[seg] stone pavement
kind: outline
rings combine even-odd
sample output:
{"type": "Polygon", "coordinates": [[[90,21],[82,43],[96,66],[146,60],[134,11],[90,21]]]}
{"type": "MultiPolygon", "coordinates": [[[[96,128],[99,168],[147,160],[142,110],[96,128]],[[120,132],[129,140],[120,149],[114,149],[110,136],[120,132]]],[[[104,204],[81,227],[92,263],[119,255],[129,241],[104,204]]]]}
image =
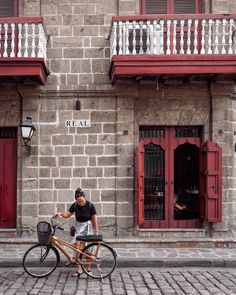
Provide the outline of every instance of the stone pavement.
{"type": "MultiPolygon", "coordinates": [[[[111,244],[114,248],[118,255],[117,260],[119,267],[140,267],[145,266],[152,267],[178,267],[185,266],[226,267],[236,267],[236,248],[163,248],[151,247],[145,244],[127,247],[119,245],[115,245],[111,244]]],[[[23,256],[26,251],[31,245],[30,243],[0,243],[0,267],[21,266],[23,256]]],[[[65,260],[63,260],[63,256],[61,253],[62,262],[61,266],[65,266],[65,260]]]]}
{"type": "Polygon", "coordinates": [[[65,294],[74,295],[175,295],[195,294],[208,295],[212,294],[217,295],[236,295],[236,270],[229,268],[143,268],[137,268],[133,269],[129,268],[117,268],[110,278],[104,279],[104,282],[89,278],[83,274],[79,279],[71,277],[71,271],[63,268],[59,268],[47,278],[36,279],[29,276],[20,268],[0,268],[0,295],[25,295],[29,294],[36,295],[61,295],[65,294]]]}

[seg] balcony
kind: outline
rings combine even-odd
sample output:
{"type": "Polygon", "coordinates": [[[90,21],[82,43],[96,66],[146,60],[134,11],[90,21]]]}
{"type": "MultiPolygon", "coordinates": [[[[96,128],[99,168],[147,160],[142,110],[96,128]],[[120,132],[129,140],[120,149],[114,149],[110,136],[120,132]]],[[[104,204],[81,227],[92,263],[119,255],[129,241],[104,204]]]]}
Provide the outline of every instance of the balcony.
{"type": "Polygon", "coordinates": [[[28,80],[36,81],[37,83],[44,84],[47,76],[49,73],[46,64],[46,51],[47,41],[45,32],[43,27],[42,18],[0,18],[0,79],[2,80],[13,79],[17,81],[28,80]]]}
{"type": "Polygon", "coordinates": [[[110,69],[110,77],[113,84],[118,79],[126,79],[130,78],[135,80],[155,78],[166,79],[170,77],[181,77],[184,79],[204,78],[211,79],[235,79],[236,77],[236,15],[196,14],[192,15],[150,15],[113,17],[110,35],[111,64],[110,69]]]}

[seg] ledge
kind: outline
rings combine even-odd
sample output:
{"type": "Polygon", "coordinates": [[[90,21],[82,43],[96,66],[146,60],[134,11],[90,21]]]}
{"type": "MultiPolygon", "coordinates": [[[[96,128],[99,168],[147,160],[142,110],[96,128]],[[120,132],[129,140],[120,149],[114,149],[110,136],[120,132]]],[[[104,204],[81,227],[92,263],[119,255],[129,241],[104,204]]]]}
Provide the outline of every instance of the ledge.
{"type": "Polygon", "coordinates": [[[168,55],[126,55],[124,56],[114,55],[111,60],[110,71],[110,78],[113,84],[118,78],[127,78],[141,76],[175,75],[211,75],[215,76],[217,74],[222,75],[222,78],[236,79],[236,54],[228,55],[217,54],[207,55],[194,54],[188,55],[168,55]]]}
{"type": "Polygon", "coordinates": [[[0,58],[0,79],[2,78],[11,77],[15,79],[20,78],[28,78],[35,80],[41,84],[45,84],[46,78],[49,74],[49,71],[43,58],[0,58]]]}

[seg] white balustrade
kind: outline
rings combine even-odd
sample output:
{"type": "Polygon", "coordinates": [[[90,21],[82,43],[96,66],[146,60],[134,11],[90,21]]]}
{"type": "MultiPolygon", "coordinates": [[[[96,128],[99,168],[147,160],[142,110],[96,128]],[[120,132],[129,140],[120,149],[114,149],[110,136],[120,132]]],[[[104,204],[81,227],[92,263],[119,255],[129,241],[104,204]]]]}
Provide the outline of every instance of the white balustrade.
{"type": "Polygon", "coordinates": [[[46,37],[42,23],[38,22],[20,22],[20,18],[14,22],[8,22],[4,22],[4,18],[2,23],[0,17],[0,58],[46,58],[46,51],[47,41],[46,37]]]}
{"type": "Polygon", "coordinates": [[[166,55],[177,54],[195,54],[236,54],[236,35],[235,31],[236,25],[236,20],[232,18],[230,19],[216,17],[210,18],[209,16],[205,18],[203,14],[201,19],[198,14],[197,19],[185,18],[181,19],[181,17],[173,18],[164,17],[161,19],[156,18],[146,19],[142,18],[138,19],[137,17],[133,20],[128,17],[125,20],[113,21],[112,25],[110,38],[111,48],[111,57],[114,55],[151,55],[149,54],[159,55],[168,54],[166,55]]]}

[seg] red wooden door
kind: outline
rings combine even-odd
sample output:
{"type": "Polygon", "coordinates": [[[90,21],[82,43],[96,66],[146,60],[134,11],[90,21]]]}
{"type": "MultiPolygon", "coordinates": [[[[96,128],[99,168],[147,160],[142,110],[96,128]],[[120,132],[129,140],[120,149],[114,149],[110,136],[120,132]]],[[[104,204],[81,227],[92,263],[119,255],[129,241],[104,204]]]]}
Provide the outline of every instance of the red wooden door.
{"type": "Polygon", "coordinates": [[[208,141],[201,146],[200,168],[200,210],[201,218],[206,221],[211,222],[222,222],[222,150],[220,146],[212,142],[208,141]]]}
{"type": "MultiPolygon", "coordinates": [[[[189,135],[187,130],[191,130],[191,128],[177,127],[178,128],[170,128],[169,131],[170,142],[169,145],[169,158],[170,164],[169,169],[170,169],[169,173],[170,181],[169,179],[170,187],[170,192],[169,209],[170,213],[169,226],[171,228],[197,228],[201,227],[200,219],[193,215],[194,216],[183,217],[183,219],[177,219],[174,215],[175,211],[173,206],[174,202],[174,195],[179,193],[177,187],[176,188],[177,176],[175,171],[176,159],[177,155],[176,154],[177,150],[180,149],[179,154],[184,153],[184,147],[188,145],[190,149],[195,149],[199,154],[199,149],[201,145],[201,138],[199,133],[196,137],[192,133],[191,131],[189,135]]],[[[192,193],[188,193],[184,192],[185,202],[193,203],[193,198],[198,199],[198,200],[195,200],[195,206],[199,205],[199,197],[197,192],[196,196],[192,193]],[[190,197],[192,199],[190,202],[190,197]]],[[[188,176],[186,173],[184,181],[187,187],[188,178],[187,180],[188,176]]],[[[198,128],[193,127],[192,131],[197,131],[198,128]]],[[[185,155],[183,155],[182,161],[184,161],[185,155]]],[[[193,210],[193,208],[190,209],[193,210]]]]}
{"type": "Polygon", "coordinates": [[[150,138],[141,140],[138,146],[137,154],[138,156],[138,170],[137,188],[138,196],[137,209],[138,223],[141,227],[145,228],[156,227],[166,227],[168,220],[168,203],[165,198],[169,195],[166,179],[168,178],[167,172],[168,174],[168,157],[164,157],[167,149],[167,137],[164,138],[150,138]],[[151,153],[153,153],[155,148],[158,153],[162,154],[163,161],[158,161],[155,163],[151,163],[152,169],[148,173],[147,168],[148,162],[153,162],[154,159],[146,156],[145,160],[145,152],[151,147],[152,149],[151,153]]]}
{"type": "Polygon", "coordinates": [[[201,130],[197,127],[172,127],[163,129],[158,134],[158,129],[140,133],[141,139],[137,151],[137,216],[138,226],[145,228],[196,228],[201,227],[201,220],[203,219],[209,222],[220,222],[222,213],[221,182],[222,173],[221,170],[222,161],[221,148],[214,143],[208,142],[201,147],[201,130]],[[174,195],[181,198],[188,210],[184,214],[176,215],[176,203],[174,195]],[[152,137],[155,132],[158,138],[152,137]]]}
{"type": "Polygon", "coordinates": [[[16,138],[0,138],[0,228],[16,228],[16,154],[17,142],[16,138]]]}

